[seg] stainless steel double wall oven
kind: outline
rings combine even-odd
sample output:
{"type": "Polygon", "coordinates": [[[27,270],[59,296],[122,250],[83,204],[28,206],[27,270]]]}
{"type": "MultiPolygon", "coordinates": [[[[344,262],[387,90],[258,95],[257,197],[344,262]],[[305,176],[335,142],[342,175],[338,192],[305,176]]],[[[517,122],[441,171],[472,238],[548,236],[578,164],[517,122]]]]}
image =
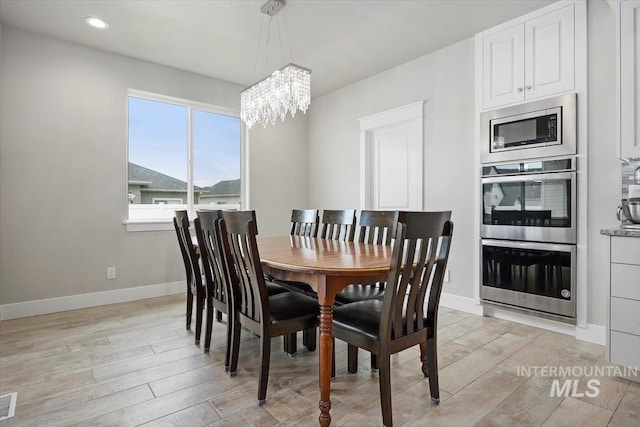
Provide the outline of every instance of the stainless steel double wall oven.
{"type": "Polygon", "coordinates": [[[481,176],[482,193],[480,226],[482,267],[481,298],[485,303],[502,305],[568,322],[575,322],[576,256],[577,231],[576,192],[576,124],[575,93],[485,113],[481,116],[482,122],[481,176]]]}

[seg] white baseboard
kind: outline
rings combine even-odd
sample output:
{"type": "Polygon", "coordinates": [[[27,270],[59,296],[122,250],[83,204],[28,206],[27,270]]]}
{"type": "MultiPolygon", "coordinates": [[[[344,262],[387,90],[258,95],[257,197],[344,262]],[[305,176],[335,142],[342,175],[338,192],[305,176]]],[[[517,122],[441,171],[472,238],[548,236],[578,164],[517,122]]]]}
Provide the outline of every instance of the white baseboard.
{"type": "Polygon", "coordinates": [[[465,312],[473,314],[483,316],[483,307],[475,299],[442,292],[440,299],[440,304],[441,306],[465,312]]]}
{"type": "Polygon", "coordinates": [[[575,331],[575,335],[576,339],[596,344],[606,346],[606,327],[601,325],[587,324],[586,328],[576,326],[575,331]]]}
{"type": "Polygon", "coordinates": [[[510,310],[502,310],[496,307],[483,306],[484,310],[484,315],[498,318],[547,330],[574,336],[576,339],[600,345],[606,345],[606,329],[604,326],[589,324],[585,327],[581,327],[543,318],[536,317],[522,313],[515,312],[510,310]]]}
{"type": "Polygon", "coordinates": [[[6,320],[59,312],[117,303],[175,294],[186,292],[186,283],[184,281],[105,291],[93,293],[74,295],[55,298],[0,305],[0,320],[6,320]]]}

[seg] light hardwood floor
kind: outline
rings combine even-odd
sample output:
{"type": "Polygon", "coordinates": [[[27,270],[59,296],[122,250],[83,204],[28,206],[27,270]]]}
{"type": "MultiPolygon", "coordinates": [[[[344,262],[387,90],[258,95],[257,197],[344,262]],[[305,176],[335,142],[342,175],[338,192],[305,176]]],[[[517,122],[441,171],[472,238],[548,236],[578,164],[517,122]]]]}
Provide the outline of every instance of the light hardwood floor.
{"type": "MultiPolygon", "coordinates": [[[[297,356],[292,359],[282,352],[282,339],[273,340],[270,375],[266,406],[257,406],[258,339],[244,330],[238,376],[232,379],[223,371],[225,324],[215,323],[211,353],[205,354],[193,342],[193,333],[184,329],[184,296],[179,295],[0,322],[0,394],[18,391],[16,417],[0,422],[0,426],[136,425],[155,426],[317,426],[319,392],[317,353],[302,349],[300,335],[297,356]]],[[[418,349],[410,349],[392,357],[393,414],[395,426],[516,426],[632,426],[640,424],[640,384],[609,377],[600,378],[600,394],[596,397],[550,397],[552,377],[518,375],[518,367],[608,365],[604,358],[604,348],[566,336],[493,318],[482,317],[442,308],[439,319],[439,351],[441,402],[437,407],[429,402],[428,380],[421,375],[418,349]]],[[[332,426],[381,426],[377,373],[370,372],[368,353],[361,351],[358,374],[346,373],[346,344],[337,342],[337,375],[332,384],[332,426]]],[[[582,377],[577,391],[585,391],[588,378],[582,377]]]]}

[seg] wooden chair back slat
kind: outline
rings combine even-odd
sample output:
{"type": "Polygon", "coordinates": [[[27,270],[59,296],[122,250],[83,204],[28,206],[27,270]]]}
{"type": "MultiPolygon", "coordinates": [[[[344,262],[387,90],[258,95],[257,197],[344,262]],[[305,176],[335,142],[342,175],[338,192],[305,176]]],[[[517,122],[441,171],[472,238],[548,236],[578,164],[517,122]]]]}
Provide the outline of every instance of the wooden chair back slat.
{"type": "Polygon", "coordinates": [[[374,211],[364,210],[360,212],[359,227],[359,242],[383,245],[390,245],[396,233],[399,211],[374,211]]]}
{"type": "Polygon", "coordinates": [[[291,219],[290,235],[304,236],[309,237],[317,237],[319,217],[317,209],[298,210],[293,209],[291,219]]]}
{"type": "Polygon", "coordinates": [[[325,239],[347,241],[353,241],[355,232],[356,216],[355,210],[324,210],[321,223],[322,225],[321,235],[320,237],[325,239]]]}
{"type": "Polygon", "coordinates": [[[246,317],[257,323],[261,323],[265,317],[263,313],[268,313],[269,307],[268,294],[265,283],[256,241],[257,229],[255,217],[255,211],[226,211],[222,212],[221,229],[226,234],[229,244],[229,255],[233,262],[237,276],[237,294],[241,296],[241,304],[235,307],[246,317]]]}
{"type": "Polygon", "coordinates": [[[204,273],[206,285],[207,295],[212,298],[226,304],[227,300],[229,278],[226,269],[226,261],[222,253],[222,249],[216,225],[216,221],[222,217],[222,211],[209,211],[199,210],[197,213],[198,217],[194,220],[204,273]]]}
{"type": "Polygon", "coordinates": [[[444,212],[399,212],[399,225],[396,231],[391,264],[385,295],[383,302],[380,336],[393,340],[425,329],[425,314],[423,309],[428,294],[426,319],[436,317],[442,285],[450,248],[453,224],[450,220],[451,211],[444,212]]]}
{"type": "Polygon", "coordinates": [[[188,221],[187,211],[175,211],[175,215],[173,219],[173,222],[177,237],[186,273],[187,285],[191,286],[193,282],[193,274],[190,256],[184,240],[184,233],[185,225],[184,220],[186,220],[186,228],[188,233],[189,222],[188,221]]]}

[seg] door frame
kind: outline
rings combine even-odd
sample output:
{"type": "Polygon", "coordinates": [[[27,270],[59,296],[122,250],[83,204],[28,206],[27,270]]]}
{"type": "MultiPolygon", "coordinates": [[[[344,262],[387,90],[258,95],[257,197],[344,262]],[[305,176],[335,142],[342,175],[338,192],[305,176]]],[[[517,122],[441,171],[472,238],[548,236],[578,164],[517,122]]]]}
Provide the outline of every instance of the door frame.
{"type": "Polygon", "coordinates": [[[424,160],[423,156],[424,138],[423,124],[424,120],[424,106],[425,100],[366,116],[359,119],[360,129],[360,210],[372,209],[373,196],[372,193],[372,172],[371,168],[372,150],[372,138],[375,131],[385,127],[403,124],[414,126],[414,131],[420,141],[419,148],[420,168],[419,172],[420,178],[416,191],[419,195],[420,206],[423,207],[423,170],[424,160]]]}

